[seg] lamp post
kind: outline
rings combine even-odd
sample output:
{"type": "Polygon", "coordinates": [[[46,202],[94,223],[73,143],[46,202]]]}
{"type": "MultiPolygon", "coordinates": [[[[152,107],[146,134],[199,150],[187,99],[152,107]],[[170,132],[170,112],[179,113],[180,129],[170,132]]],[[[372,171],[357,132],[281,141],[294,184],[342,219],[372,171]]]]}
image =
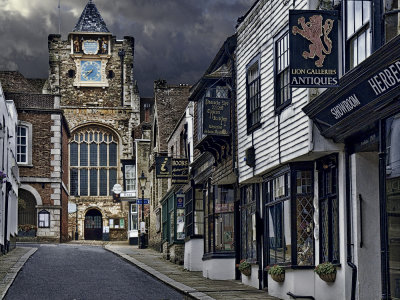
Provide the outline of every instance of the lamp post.
{"type": "Polygon", "coordinates": [[[79,236],[78,231],[78,201],[80,197],[80,195],[78,194],[76,195],[75,196],[76,212],[76,221],[75,236],[75,240],[78,240],[79,236]]]}
{"type": "Polygon", "coordinates": [[[139,248],[142,249],[146,248],[145,241],[145,232],[144,213],[144,191],[146,186],[147,178],[144,174],[143,170],[139,179],[140,186],[142,193],[141,212],[141,221],[140,232],[140,243],[139,248]]]}

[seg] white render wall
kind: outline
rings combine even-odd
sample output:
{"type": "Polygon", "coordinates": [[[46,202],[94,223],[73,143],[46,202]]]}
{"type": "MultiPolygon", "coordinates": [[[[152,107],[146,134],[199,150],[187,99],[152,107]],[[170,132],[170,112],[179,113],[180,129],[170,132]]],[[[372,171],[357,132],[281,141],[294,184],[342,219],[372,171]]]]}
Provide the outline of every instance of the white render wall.
{"type": "Polygon", "coordinates": [[[251,267],[251,275],[249,276],[245,276],[243,273],[241,276],[242,283],[253,287],[258,289],[259,287],[258,270],[259,268],[257,264],[253,264],[251,267]]]}
{"type": "Polygon", "coordinates": [[[202,259],[204,251],[204,242],[202,238],[198,238],[200,239],[190,239],[189,241],[185,242],[184,253],[184,268],[190,271],[202,271],[203,269],[203,263],[202,259]]]}
{"type": "Polygon", "coordinates": [[[356,295],[357,299],[381,299],[380,268],[381,268],[380,257],[380,230],[379,197],[379,162],[378,153],[358,153],[351,156],[352,168],[352,195],[353,213],[354,257],[358,270],[357,291],[356,295]],[[360,210],[359,194],[362,198],[362,209],[360,210]],[[363,244],[360,248],[361,234],[361,227],[363,244]],[[360,215],[362,212],[362,226],[360,215]]]}
{"type": "Polygon", "coordinates": [[[215,259],[208,259],[203,261],[203,277],[205,277],[214,280],[231,280],[235,279],[235,259],[233,258],[221,259],[213,258],[215,259]]]}
{"type": "MultiPolygon", "coordinates": [[[[272,1],[260,0],[256,6],[238,28],[238,39],[236,52],[238,117],[238,150],[239,172],[239,182],[243,183],[255,176],[266,172],[282,163],[287,162],[305,154],[309,151],[309,118],[302,112],[302,107],[308,103],[308,96],[307,89],[292,88],[292,104],[282,111],[279,116],[275,114],[274,89],[274,42],[272,38],[286,28],[288,19],[288,10],[294,8],[290,0],[289,5],[283,5],[283,1],[272,1]],[[247,135],[246,110],[246,67],[258,54],[260,58],[261,98],[261,121],[262,127],[251,134],[247,135]],[[256,165],[254,169],[247,166],[245,162],[245,150],[253,145],[255,147],[256,159],[256,165]],[[280,141],[281,147],[280,152],[281,159],[279,163],[278,132],[278,123],[280,123],[280,141]]],[[[307,5],[307,0],[297,0],[295,9],[305,9],[307,5]]]]}

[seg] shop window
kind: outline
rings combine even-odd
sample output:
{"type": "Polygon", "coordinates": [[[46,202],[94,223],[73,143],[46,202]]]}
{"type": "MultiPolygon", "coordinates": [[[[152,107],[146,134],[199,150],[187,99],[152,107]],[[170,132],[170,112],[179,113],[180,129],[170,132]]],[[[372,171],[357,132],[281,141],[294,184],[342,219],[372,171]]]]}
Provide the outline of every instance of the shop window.
{"type": "Polygon", "coordinates": [[[203,235],[204,223],[203,199],[203,192],[202,188],[194,188],[194,200],[193,197],[193,189],[190,189],[186,194],[185,202],[186,224],[186,236],[196,236],[203,235]]]}
{"type": "Polygon", "coordinates": [[[291,93],[289,77],[289,49],[288,32],[286,31],[279,35],[274,39],[275,63],[275,108],[278,113],[284,108],[291,103],[291,93]]]}
{"type": "Polygon", "coordinates": [[[359,64],[371,54],[371,28],[370,24],[371,12],[371,1],[367,0],[363,1],[357,0],[348,0],[346,3],[346,25],[347,33],[346,31],[347,51],[347,65],[350,70],[359,64]]]}
{"type": "Polygon", "coordinates": [[[116,136],[110,132],[102,129],[90,127],[81,129],[73,134],[73,137],[69,144],[70,156],[70,194],[84,196],[108,196],[113,186],[117,181],[118,148],[116,136]]]}
{"type": "Polygon", "coordinates": [[[388,258],[389,262],[389,272],[390,292],[393,299],[400,299],[400,274],[399,270],[400,262],[400,184],[400,113],[386,120],[386,147],[387,151],[386,156],[386,206],[387,230],[387,244],[386,246],[390,256],[388,258]]]}
{"type": "Polygon", "coordinates": [[[130,213],[131,219],[130,226],[130,230],[138,230],[138,216],[137,203],[131,203],[131,215],[130,213]]]}
{"type": "Polygon", "coordinates": [[[168,215],[168,203],[167,201],[163,203],[162,208],[162,235],[163,241],[168,241],[169,233],[169,228],[168,224],[169,220],[168,215]]]}
{"type": "Polygon", "coordinates": [[[310,266],[314,265],[314,231],[313,216],[314,212],[313,207],[313,180],[312,176],[313,172],[312,164],[308,163],[303,163],[299,164],[293,164],[268,177],[265,183],[267,224],[267,261],[269,265],[277,264],[303,266],[310,266]]]}
{"type": "Polygon", "coordinates": [[[259,194],[259,184],[252,184],[247,186],[246,186],[241,189],[241,204],[240,208],[241,216],[241,259],[246,259],[246,260],[255,262],[257,259],[256,226],[256,207],[258,202],[259,194]]]}
{"type": "Polygon", "coordinates": [[[230,252],[235,250],[234,245],[234,191],[232,186],[217,186],[211,185],[209,180],[207,184],[207,191],[205,194],[205,201],[206,205],[204,222],[205,226],[205,253],[220,252],[230,252]]]}
{"type": "Polygon", "coordinates": [[[43,210],[39,212],[38,217],[38,227],[41,228],[49,228],[50,226],[50,213],[47,211],[45,210],[43,210]]]}
{"type": "MultiPolygon", "coordinates": [[[[125,220],[122,218],[110,218],[109,221],[109,227],[111,228],[118,229],[123,228],[121,229],[125,228],[125,220]]],[[[99,226],[101,226],[100,224],[99,226]]]]}
{"type": "Polygon", "coordinates": [[[337,156],[334,155],[318,160],[317,164],[318,176],[319,213],[320,235],[320,253],[319,257],[320,263],[326,262],[339,263],[339,210],[338,191],[337,180],[338,176],[337,161],[337,156]]]}
{"type": "Polygon", "coordinates": [[[261,117],[261,102],[260,79],[260,63],[259,56],[258,56],[252,60],[247,68],[246,75],[246,98],[247,120],[247,131],[251,132],[259,126],[261,117]]]}

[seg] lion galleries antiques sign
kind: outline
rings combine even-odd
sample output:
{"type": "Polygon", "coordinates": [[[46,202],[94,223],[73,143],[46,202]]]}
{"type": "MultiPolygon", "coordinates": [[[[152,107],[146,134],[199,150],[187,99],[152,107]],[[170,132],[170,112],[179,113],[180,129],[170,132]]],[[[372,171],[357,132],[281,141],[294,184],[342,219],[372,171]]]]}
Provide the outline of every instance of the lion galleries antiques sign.
{"type": "Polygon", "coordinates": [[[290,83],[292,87],[329,87],[338,86],[339,81],[338,76],[338,17],[337,11],[309,10],[289,10],[289,40],[290,62],[290,83]]]}

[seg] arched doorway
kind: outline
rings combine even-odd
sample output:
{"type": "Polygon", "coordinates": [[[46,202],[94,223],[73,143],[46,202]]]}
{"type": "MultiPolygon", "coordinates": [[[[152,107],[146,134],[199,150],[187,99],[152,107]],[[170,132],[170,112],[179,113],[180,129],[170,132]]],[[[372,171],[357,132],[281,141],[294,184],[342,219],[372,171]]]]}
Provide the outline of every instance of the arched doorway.
{"type": "Polygon", "coordinates": [[[19,230],[18,234],[20,237],[25,236],[36,236],[37,224],[36,199],[34,195],[30,192],[24,189],[19,189],[18,210],[18,224],[19,230]]]}
{"type": "Polygon", "coordinates": [[[85,221],[84,236],[85,240],[102,240],[102,215],[100,211],[96,209],[92,209],[88,211],[87,212],[85,216],[85,221]]]}

